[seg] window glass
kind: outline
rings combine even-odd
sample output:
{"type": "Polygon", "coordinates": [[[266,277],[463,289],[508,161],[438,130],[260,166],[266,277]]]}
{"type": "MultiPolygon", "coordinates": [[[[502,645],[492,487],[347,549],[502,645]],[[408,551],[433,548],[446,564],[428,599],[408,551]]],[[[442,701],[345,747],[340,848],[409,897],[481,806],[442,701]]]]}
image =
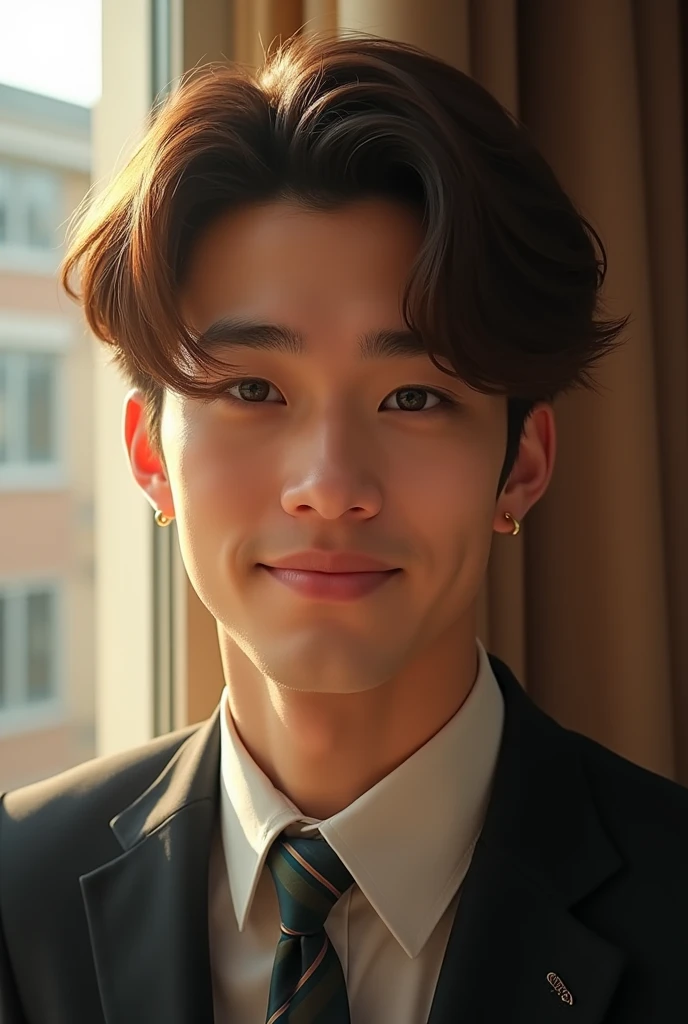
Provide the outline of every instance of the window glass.
{"type": "MultiPolygon", "coordinates": [[[[16,351],[0,349],[0,469],[26,471],[58,465],[58,433],[59,420],[65,418],[65,408],[58,408],[58,377],[63,359],[62,355],[37,351],[16,351]]],[[[9,492],[6,485],[0,492],[0,497],[9,492]]],[[[40,482],[40,477],[33,476],[33,483],[40,482]]]]}
{"type": "Polygon", "coordinates": [[[6,700],[6,674],[7,670],[6,663],[7,660],[6,655],[6,599],[0,594],[0,708],[4,707],[6,700]]]}
{"type": "Polygon", "coordinates": [[[56,230],[60,217],[60,180],[54,172],[37,169],[26,168],[18,177],[18,185],[17,192],[21,217],[19,242],[32,247],[45,249],[54,247],[57,241],[56,230]]]}
{"type": "Polygon", "coordinates": [[[0,165],[0,245],[7,244],[9,240],[10,204],[11,200],[10,195],[10,168],[0,165]]]}
{"type": "Polygon", "coordinates": [[[54,596],[48,592],[38,592],[27,595],[26,699],[30,702],[44,700],[53,695],[53,676],[55,656],[54,596]]]}
{"type": "Polygon", "coordinates": [[[55,456],[56,445],[55,422],[56,358],[52,355],[31,353],[27,356],[26,377],[27,384],[26,421],[26,457],[29,462],[44,462],[52,460],[55,456]]]}
{"type": "Polygon", "coordinates": [[[8,389],[7,384],[7,354],[0,350],[0,464],[8,460],[8,397],[7,393],[8,389]]]}
{"type": "MultiPolygon", "coordinates": [[[[63,181],[57,172],[28,162],[0,160],[0,243],[11,247],[45,250],[59,247],[58,225],[63,221],[62,210],[63,181]]],[[[0,122],[2,93],[0,93],[0,122]]]]}
{"type": "Polygon", "coordinates": [[[60,660],[58,623],[63,594],[59,579],[43,585],[15,583],[0,585],[0,722],[3,713],[22,714],[59,697],[60,660]]]}

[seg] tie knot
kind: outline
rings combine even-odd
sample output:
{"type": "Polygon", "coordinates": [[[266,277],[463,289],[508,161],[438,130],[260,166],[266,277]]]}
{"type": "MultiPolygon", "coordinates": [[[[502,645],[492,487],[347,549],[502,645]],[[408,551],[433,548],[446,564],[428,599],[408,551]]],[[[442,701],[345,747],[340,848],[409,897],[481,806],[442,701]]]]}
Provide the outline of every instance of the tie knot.
{"type": "Polygon", "coordinates": [[[268,854],[267,863],[273,877],[277,894],[283,931],[300,935],[314,934],[321,930],[334,904],[354,882],[353,878],[338,856],[323,838],[282,837],[276,839],[268,854]]]}

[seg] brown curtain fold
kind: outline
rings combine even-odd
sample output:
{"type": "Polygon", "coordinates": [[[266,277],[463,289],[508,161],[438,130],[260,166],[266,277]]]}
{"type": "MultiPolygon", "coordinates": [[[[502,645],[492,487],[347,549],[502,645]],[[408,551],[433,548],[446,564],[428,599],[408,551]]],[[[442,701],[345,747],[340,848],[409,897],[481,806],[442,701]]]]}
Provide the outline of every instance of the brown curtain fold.
{"type": "Polygon", "coordinates": [[[688,40],[686,7],[677,0],[663,0],[656,9],[647,1],[634,3],[642,122],[643,158],[645,166],[650,285],[652,297],[653,343],[658,424],[658,456],[660,467],[666,592],[676,777],[688,786],[688,534],[687,530],[688,492],[688,304],[685,292],[688,278],[686,199],[686,117],[688,98],[685,61],[688,40]]]}
{"type": "Polygon", "coordinates": [[[414,43],[454,63],[482,83],[525,124],[580,209],[602,237],[610,265],[603,295],[609,315],[632,315],[625,345],[599,367],[598,393],[576,392],[557,400],[558,450],[556,471],[549,492],[527,517],[519,537],[495,536],[487,583],[481,602],[481,636],[491,651],[508,661],[538,704],[560,721],[642,765],[688,785],[688,415],[688,310],[686,300],[686,38],[686,11],[678,0],[426,0],[420,5],[415,0],[235,0],[235,58],[258,64],[261,54],[258,32],[265,47],[277,34],[333,28],[364,30],[414,43]]]}
{"type": "MultiPolygon", "coordinates": [[[[559,457],[552,487],[532,515],[525,534],[526,560],[527,679],[532,696],[555,717],[638,762],[666,775],[674,775],[674,689],[680,686],[672,667],[661,471],[661,441],[656,377],[658,357],[653,311],[648,195],[638,51],[645,47],[631,0],[565,0],[557,4],[532,0],[519,6],[520,114],[567,189],[604,240],[610,264],[604,298],[611,314],[632,313],[627,344],[599,368],[600,395],[580,392],[558,402],[559,457]]],[[[659,4],[651,17],[669,18],[671,4],[659,4]]]]}

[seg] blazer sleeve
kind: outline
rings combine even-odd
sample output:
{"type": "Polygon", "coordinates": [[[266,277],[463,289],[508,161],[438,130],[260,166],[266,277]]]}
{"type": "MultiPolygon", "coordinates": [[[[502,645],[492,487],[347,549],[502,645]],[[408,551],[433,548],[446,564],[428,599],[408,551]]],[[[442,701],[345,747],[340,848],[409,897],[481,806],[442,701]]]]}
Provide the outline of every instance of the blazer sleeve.
{"type": "Polygon", "coordinates": [[[2,907],[4,900],[4,888],[7,883],[2,854],[2,826],[4,814],[4,809],[2,805],[4,794],[0,794],[0,1024],[28,1024],[21,1007],[16,985],[12,972],[5,936],[4,923],[2,917],[2,907]]]}

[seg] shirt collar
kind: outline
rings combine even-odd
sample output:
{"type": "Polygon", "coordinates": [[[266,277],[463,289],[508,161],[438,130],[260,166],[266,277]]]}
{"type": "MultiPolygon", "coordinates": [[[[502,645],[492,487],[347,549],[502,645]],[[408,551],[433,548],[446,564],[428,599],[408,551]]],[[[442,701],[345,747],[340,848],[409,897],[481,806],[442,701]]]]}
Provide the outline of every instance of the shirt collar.
{"type": "Polygon", "coordinates": [[[419,954],[464,879],[484,819],[501,740],[504,715],[503,699],[483,644],[478,639],[479,668],[474,686],[458,712],[419,750],[350,805],[324,821],[304,817],[295,805],[269,781],[245,748],[237,732],[228,705],[226,688],[222,695],[220,721],[221,741],[221,827],[231,894],[239,929],[243,931],[270,845],[283,830],[297,823],[318,828],[354,877],[356,883],[410,958],[419,954]]]}

